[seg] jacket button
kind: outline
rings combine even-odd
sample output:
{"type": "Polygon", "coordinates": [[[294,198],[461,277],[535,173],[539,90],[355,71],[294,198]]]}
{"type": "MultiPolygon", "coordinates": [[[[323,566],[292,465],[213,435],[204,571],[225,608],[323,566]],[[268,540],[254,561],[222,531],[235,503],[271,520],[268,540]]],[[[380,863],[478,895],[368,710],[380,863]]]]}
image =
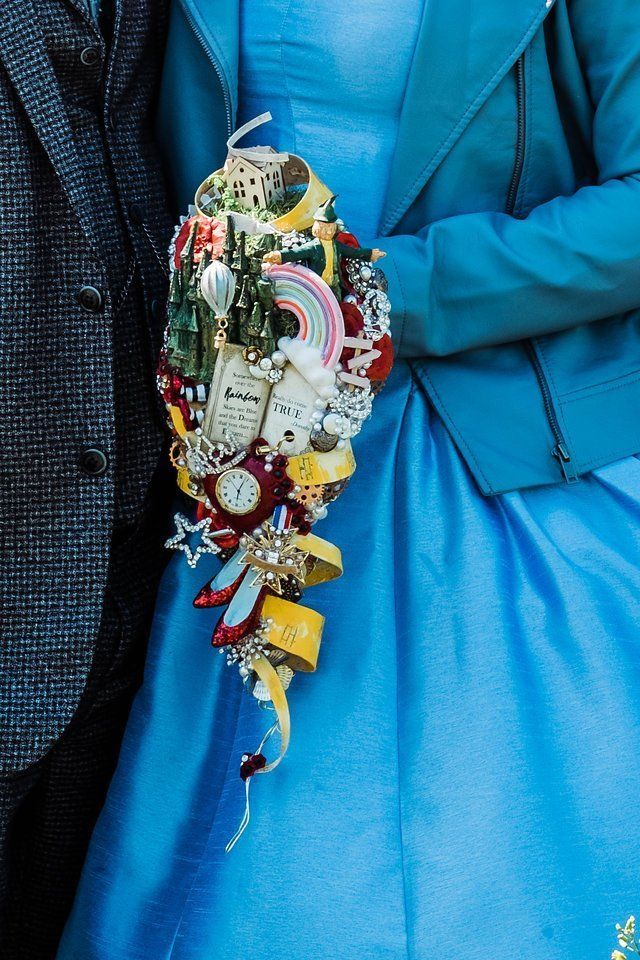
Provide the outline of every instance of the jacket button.
{"type": "Polygon", "coordinates": [[[108,459],[105,453],[101,449],[91,447],[82,451],[79,460],[80,469],[87,475],[96,477],[105,473],[108,467],[108,459]]]}
{"type": "Polygon", "coordinates": [[[81,288],[78,293],[77,298],[80,305],[84,310],[91,312],[97,312],[103,307],[103,299],[102,295],[98,289],[90,285],[86,285],[81,288]]]}
{"type": "Polygon", "coordinates": [[[83,65],[88,66],[93,66],[99,61],[100,55],[98,49],[94,47],[87,47],[80,53],[80,59],[83,65]]]}

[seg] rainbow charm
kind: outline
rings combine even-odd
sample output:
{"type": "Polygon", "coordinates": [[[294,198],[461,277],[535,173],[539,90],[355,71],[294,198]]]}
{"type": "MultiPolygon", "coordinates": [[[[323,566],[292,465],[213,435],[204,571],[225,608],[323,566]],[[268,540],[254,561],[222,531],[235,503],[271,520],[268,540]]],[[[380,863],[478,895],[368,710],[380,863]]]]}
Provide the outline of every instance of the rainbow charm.
{"type": "Polygon", "coordinates": [[[276,266],[269,266],[265,271],[274,285],[276,305],[282,310],[290,311],[299,322],[299,332],[296,339],[319,350],[322,358],[322,367],[333,370],[340,359],[343,348],[345,332],[343,316],[338,302],[331,289],[323,279],[311,270],[301,265],[285,264],[276,266]]]}

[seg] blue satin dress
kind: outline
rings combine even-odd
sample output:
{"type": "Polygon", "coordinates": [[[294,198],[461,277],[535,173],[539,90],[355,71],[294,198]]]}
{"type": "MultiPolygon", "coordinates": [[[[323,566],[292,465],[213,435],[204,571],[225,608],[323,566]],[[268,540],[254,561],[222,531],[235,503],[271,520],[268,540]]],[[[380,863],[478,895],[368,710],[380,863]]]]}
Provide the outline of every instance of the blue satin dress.
{"type": "MultiPolygon", "coordinates": [[[[342,546],[347,570],[340,581],[310,590],[305,601],[328,618],[319,670],[314,676],[297,675],[290,691],[294,740],[284,765],[253,784],[251,827],[230,855],[223,852],[243,813],[238,757],[257,747],[266,719],[209,643],[218,612],[193,610],[192,599],[219,564],[207,556],[193,572],[177,554],[166,571],[153,627],[145,681],[135,703],[115,778],[95,834],[58,960],[438,960],[445,957],[605,960],[614,945],[613,923],[640,909],[640,877],[636,853],[640,747],[640,460],[613,463],[576,483],[483,499],[406,363],[398,364],[355,446],[359,471],[317,532],[342,546]]],[[[270,108],[275,120],[257,139],[299,152],[340,196],[338,209],[364,242],[375,236],[419,14],[419,0],[394,0],[391,31],[387,1],[246,0],[242,20],[242,121],[270,108]],[[323,101],[322,72],[339,73],[343,95],[337,103],[323,101]]]]}

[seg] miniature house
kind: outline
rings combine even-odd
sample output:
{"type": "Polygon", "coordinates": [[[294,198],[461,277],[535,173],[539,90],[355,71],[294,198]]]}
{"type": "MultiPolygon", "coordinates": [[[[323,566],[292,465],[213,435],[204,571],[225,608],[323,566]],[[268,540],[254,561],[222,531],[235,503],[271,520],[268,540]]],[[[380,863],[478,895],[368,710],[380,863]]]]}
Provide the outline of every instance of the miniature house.
{"type": "MultiPolygon", "coordinates": [[[[250,160],[245,156],[230,157],[225,165],[224,176],[235,197],[242,205],[248,209],[255,207],[266,207],[273,197],[281,193],[284,189],[282,163],[259,160],[250,160]]],[[[261,147],[257,149],[263,154],[275,153],[274,148],[261,147]]]]}

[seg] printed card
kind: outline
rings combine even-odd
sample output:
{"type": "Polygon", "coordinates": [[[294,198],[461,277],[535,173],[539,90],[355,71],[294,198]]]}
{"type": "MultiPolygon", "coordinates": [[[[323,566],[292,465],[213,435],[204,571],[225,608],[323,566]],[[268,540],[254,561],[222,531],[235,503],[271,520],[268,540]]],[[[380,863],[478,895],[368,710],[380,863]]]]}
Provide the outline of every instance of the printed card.
{"type": "Polygon", "coordinates": [[[289,457],[309,450],[310,442],[310,419],[315,409],[315,402],[318,397],[317,393],[293,366],[288,366],[281,380],[273,386],[262,427],[261,434],[270,444],[275,445],[289,429],[295,434],[295,441],[282,447],[283,451],[289,457]]]}
{"type": "Polygon", "coordinates": [[[203,424],[203,431],[206,437],[214,442],[223,441],[225,428],[233,434],[239,445],[248,445],[261,434],[260,428],[269,398],[270,386],[265,380],[257,380],[250,373],[247,365],[243,358],[243,346],[227,342],[218,352],[203,424]]]}

